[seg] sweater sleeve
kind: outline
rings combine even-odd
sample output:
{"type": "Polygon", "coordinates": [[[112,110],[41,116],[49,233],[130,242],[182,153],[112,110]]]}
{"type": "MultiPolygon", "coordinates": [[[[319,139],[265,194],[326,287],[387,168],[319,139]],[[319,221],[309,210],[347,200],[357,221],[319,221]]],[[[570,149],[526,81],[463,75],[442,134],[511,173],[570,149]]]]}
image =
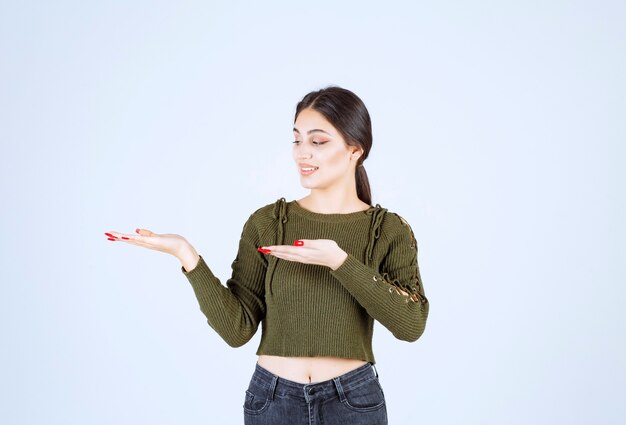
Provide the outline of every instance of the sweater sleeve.
{"type": "Polygon", "coordinates": [[[182,273],[186,276],[194,291],[201,311],[206,316],[208,324],[232,347],[240,347],[250,340],[257,330],[260,322],[265,316],[266,309],[264,284],[267,261],[257,249],[259,242],[259,232],[254,223],[253,213],[245,224],[240,238],[238,252],[231,266],[233,275],[226,281],[226,288],[212,272],[201,255],[198,264],[192,270],[187,271],[181,266],[182,273]]]}
{"type": "Polygon", "coordinates": [[[397,214],[393,213],[402,225],[396,226],[397,230],[391,238],[388,251],[380,266],[380,273],[373,268],[364,264],[349,252],[345,261],[335,270],[329,271],[351,294],[366,310],[368,314],[387,328],[398,339],[411,342],[415,341],[423,334],[429,311],[429,302],[425,295],[417,262],[417,243],[411,228],[407,222],[397,214]]]}

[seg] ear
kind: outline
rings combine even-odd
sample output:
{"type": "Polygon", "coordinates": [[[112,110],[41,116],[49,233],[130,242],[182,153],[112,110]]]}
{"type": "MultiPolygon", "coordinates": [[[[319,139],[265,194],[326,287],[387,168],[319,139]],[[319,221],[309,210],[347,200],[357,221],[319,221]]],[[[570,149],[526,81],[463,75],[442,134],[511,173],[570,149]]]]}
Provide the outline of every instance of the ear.
{"type": "Polygon", "coordinates": [[[363,154],[363,149],[359,146],[350,146],[351,152],[351,160],[358,160],[363,154]]]}

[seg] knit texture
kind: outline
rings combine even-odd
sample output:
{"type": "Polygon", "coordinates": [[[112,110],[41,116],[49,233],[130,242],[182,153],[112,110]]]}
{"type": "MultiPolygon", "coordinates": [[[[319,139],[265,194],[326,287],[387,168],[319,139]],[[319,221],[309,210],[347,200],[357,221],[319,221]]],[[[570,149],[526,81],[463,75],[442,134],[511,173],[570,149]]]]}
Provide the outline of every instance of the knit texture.
{"type": "Polygon", "coordinates": [[[340,214],[325,214],[309,211],[297,203],[280,198],[274,203],[263,206],[250,215],[243,227],[237,255],[232,264],[232,275],[223,286],[200,255],[199,263],[190,271],[180,268],[193,288],[201,310],[210,326],[231,346],[238,347],[250,340],[261,323],[262,333],[257,355],[263,354],[292,357],[305,356],[330,356],[358,359],[376,363],[372,349],[373,321],[377,320],[398,339],[413,342],[423,334],[429,311],[429,302],[425,295],[417,261],[417,243],[410,225],[399,215],[377,205],[365,211],[340,214]],[[292,245],[295,239],[333,239],[349,256],[335,271],[328,267],[285,260],[258,252],[257,247],[276,245],[292,245]]]}

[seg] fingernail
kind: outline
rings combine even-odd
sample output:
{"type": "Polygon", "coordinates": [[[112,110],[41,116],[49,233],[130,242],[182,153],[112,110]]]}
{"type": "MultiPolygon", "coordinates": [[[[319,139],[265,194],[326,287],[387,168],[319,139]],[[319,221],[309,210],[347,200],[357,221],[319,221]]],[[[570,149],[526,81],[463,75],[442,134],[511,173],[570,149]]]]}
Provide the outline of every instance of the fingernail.
{"type": "Polygon", "coordinates": [[[271,252],[271,250],[267,249],[265,249],[260,247],[256,249],[263,254],[267,254],[271,252]]]}
{"type": "Polygon", "coordinates": [[[304,244],[305,243],[301,240],[295,240],[294,243],[295,246],[303,246],[304,244]]]}
{"type": "Polygon", "coordinates": [[[117,240],[114,238],[108,238],[108,240],[113,241],[117,240]]]}
{"type": "Polygon", "coordinates": [[[136,233],[140,233],[140,229],[138,228],[134,231],[136,231],[136,233]]]}
{"type": "Polygon", "coordinates": [[[106,233],[103,233],[107,236],[115,238],[116,236],[113,235],[109,233],[104,232],[106,233]]]}
{"type": "Polygon", "coordinates": [[[129,238],[127,237],[122,236],[122,239],[129,240],[129,238]]]}

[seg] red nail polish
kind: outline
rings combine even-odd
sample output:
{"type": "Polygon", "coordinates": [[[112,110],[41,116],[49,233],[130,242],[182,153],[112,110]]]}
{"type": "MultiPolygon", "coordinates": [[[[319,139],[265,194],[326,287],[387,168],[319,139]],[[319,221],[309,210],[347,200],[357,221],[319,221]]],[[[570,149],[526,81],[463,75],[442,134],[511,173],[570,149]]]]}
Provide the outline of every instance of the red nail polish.
{"type": "Polygon", "coordinates": [[[113,241],[117,240],[114,238],[108,238],[108,240],[113,241]]]}
{"type": "Polygon", "coordinates": [[[267,249],[265,249],[260,247],[256,249],[263,254],[267,254],[271,252],[271,250],[267,249]]]}
{"type": "Polygon", "coordinates": [[[304,244],[305,243],[301,240],[295,240],[294,243],[295,246],[303,246],[304,244]]]}
{"type": "Polygon", "coordinates": [[[138,228],[134,231],[136,231],[136,233],[140,233],[140,229],[138,228]]]}
{"type": "Polygon", "coordinates": [[[124,237],[123,235],[122,239],[129,240],[129,238],[128,237],[124,237]]]}
{"type": "Polygon", "coordinates": [[[115,237],[115,236],[109,233],[105,233],[107,232],[103,233],[107,236],[111,237],[115,237]]]}

